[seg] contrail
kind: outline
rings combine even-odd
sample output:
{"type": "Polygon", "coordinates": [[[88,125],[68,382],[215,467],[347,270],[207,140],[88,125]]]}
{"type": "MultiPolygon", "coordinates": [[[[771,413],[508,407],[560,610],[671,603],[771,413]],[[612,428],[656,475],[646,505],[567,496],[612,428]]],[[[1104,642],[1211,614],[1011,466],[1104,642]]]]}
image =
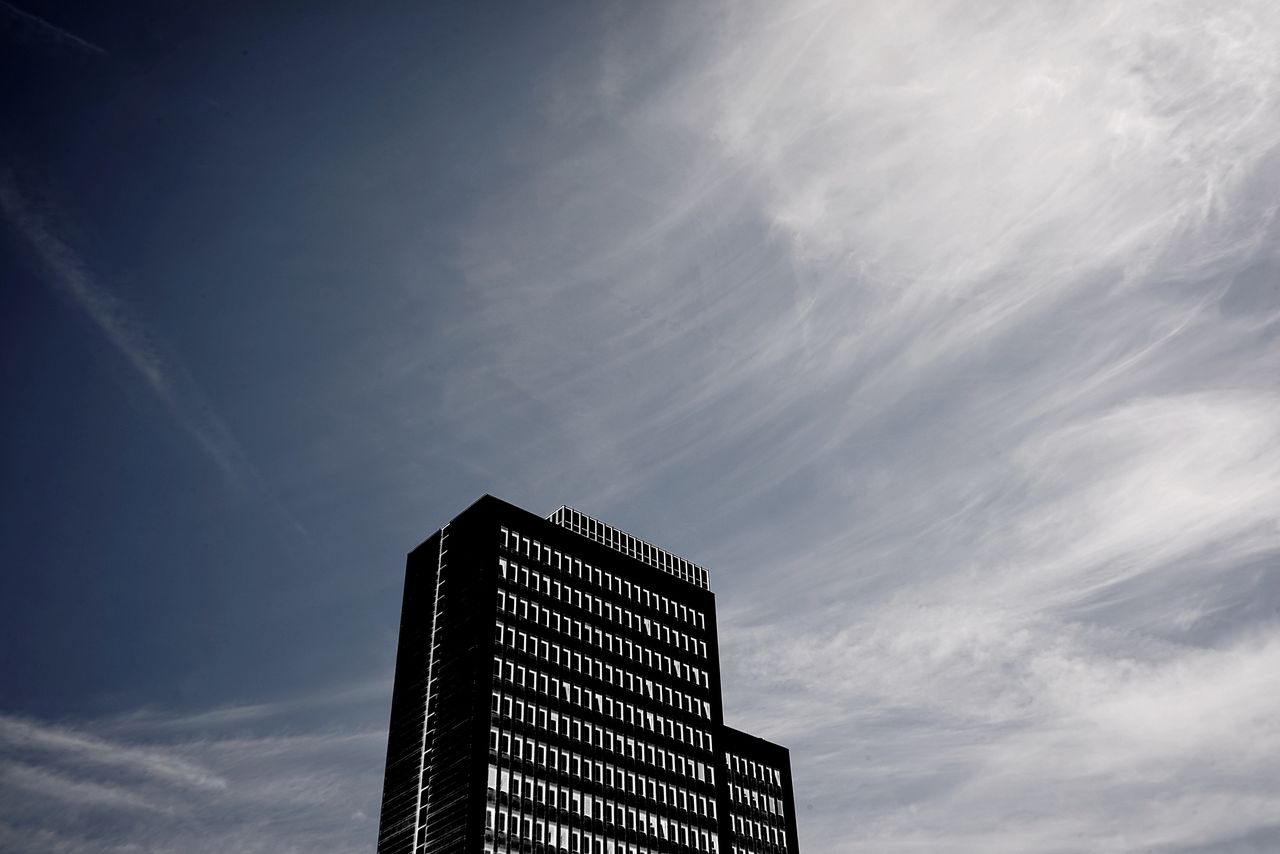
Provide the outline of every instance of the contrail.
{"type": "Polygon", "coordinates": [[[127,306],[99,283],[75,250],[54,231],[21,193],[10,174],[0,170],[0,222],[7,221],[28,243],[49,274],[49,283],[85,312],[106,338],[136,370],[177,423],[201,447],[234,485],[254,491],[308,543],[310,534],[303,524],[273,495],[229,428],[179,360],[165,357],[163,351],[127,306]]]}
{"type": "Polygon", "coordinates": [[[179,424],[209,455],[233,482],[258,481],[256,473],[244,458],[238,444],[183,367],[164,358],[148,333],[125,305],[97,282],[75,250],[53,232],[38,213],[34,211],[8,175],[0,174],[0,213],[27,241],[51,274],[50,282],[87,314],[108,340],[137,371],[179,424]]]}
{"type": "Polygon", "coordinates": [[[102,56],[110,55],[107,50],[60,27],[38,16],[14,6],[5,0],[0,0],[0,7],[2,7],[18,18],[29,22],[55,36],[58,40],[68,42],[80,48],[102,56]]]}
{"type": "Polygon", "coordinates": [[[132,317],[114,297],[95,283],[77,254],[45,225],[7,175],[0,175],[0,213],[25,238],[54,276],[52,281],[81,308],[85,311],[115,348],[122,353],[158,395],[166,399],[170,393],[166,367],[132,317]]]}

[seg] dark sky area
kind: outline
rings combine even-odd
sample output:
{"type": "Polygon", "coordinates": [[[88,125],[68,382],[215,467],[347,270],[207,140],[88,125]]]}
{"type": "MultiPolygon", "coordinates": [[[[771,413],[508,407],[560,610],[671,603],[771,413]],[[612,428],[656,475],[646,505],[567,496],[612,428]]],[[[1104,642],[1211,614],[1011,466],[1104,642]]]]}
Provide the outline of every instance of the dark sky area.
{"type": "Polygon", "coordinates": [[[567,53],[551,36],[571,36],[575,14],[556,22],[534,8],[452,10],[381,5],[353,28],[349,10],[174,10],[166,3],[127,12],[92,3],[90,9],[26,9],[75,25],[65,35],[9,11],[5,22],[5,188],[11,225],[5,237],[5,409],[3,537],[14,567],[3,622],[11,630],[5,677],[20,708],[46,715],[117,711],[140,699],[186,707],[308,686],[386,667],[405,550],[492,483],[452,450],[444,425],[431,422],[451,355],[448,318],[469,302],[447,246],[474,198],[513,178],[517,157],[502,144],[536,120],[511,90],[537,73],[533,59],[567,53]],[[421,422],[408,426],[383,409],[413,405],[423,409],[421,422]],[[389,481],[417,484],[411,505],[388,493],[389,481]],[[418,366],[399,365],[391,351],[412,347],[418,366]],[[68,266],[83,284],[47,285],[68,266]],[[309,655],[322,639],[341,655],[309,655]]]}

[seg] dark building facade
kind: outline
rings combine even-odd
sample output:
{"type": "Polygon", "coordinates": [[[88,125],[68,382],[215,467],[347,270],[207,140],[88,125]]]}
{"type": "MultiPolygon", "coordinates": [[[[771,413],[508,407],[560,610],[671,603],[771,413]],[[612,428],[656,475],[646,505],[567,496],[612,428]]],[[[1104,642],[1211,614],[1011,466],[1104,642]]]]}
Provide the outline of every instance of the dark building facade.
{"type": "Polygon", "coordinates": [[[789,755],[785,748],[724,726],[714,600],[706,569],[565,506],[546,519],[486,495],[408,555],[377,854],[527,854],[792,854],[798,850],[789,755]]]}

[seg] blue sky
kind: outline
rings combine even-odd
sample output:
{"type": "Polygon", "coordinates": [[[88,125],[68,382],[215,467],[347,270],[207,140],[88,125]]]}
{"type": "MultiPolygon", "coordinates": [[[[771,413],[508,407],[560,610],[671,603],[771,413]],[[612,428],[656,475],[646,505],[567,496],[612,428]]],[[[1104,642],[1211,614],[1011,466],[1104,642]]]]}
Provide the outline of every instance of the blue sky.
{"type": "Polygon", "coordinates": [[[728,721],[791,747],[805,852],[1263,852],[1280,848],[1280,339],[1280,12],[1269,2],[996,3],[310,4],[305,16],[283,4],[79,4],[0,1],[0,555],[0,850],[68,852],[355,852],[373,850],[404,553],[484,491],[544,513],[565,502],[708,566],[718,596],[728,721]]]}

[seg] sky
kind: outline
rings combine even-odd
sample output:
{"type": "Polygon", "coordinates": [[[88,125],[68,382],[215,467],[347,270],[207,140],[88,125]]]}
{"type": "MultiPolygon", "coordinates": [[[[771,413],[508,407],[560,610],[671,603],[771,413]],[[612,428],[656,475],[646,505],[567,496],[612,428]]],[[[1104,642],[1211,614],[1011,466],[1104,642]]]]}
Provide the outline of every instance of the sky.
{"type": "Polygon", "coordinates": [[[707,566],[717,598],[727,722],[790,747],[804,852],[1273,852],[1280,849],[1280,5],[1269,2],[1002,2],[398,3],[0,3],[0,851],[64,854],[341,854],[374,850],[405,553],[484,492],[545,514],[564,502],[707,566]]]}

